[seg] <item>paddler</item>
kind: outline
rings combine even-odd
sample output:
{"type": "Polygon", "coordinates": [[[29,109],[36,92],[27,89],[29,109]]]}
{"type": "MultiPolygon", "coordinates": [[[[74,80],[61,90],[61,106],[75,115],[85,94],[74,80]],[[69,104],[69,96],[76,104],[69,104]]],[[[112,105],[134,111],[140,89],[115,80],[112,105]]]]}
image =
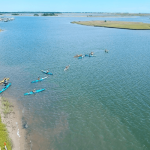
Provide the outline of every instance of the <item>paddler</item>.
{"type": "Polygon", "coordinates": [[[4,85],[5,87],[8,83],[6,77],[4,80],[4,85]]]}
{"type": "Polygon", "coordinates": [[[50,72],[48,71],[47,69],[46,73],[50,72]]]}
{"type": "Polygon", "coordinates": [[[64,68],[67,69],[68,69],[70,65],[69,65],[64,68]]]}
{"type": "Polygon", "coordinates": [[[91,52],[90,55],[93,55],[95,53],[91,52]]]}
{"type": "Polygon", "coordinates": [[[92,51],[89,55],[90,56],[94,54],[92,51]]]}
{"type": "Polygon", "coordinates": [[[105,53],[108,53],[108,51],[109,50],[105,49],[105,53]]]}
{"type": "Polygon", "coordinates": [[[36,91],[36,89],[33,89],[32,92],[35,93],[36,91]]]}
{"type": "Polygon", "coordinates": [[[39,76],[37,80],[40,80],[40,76],[39,76]]]}

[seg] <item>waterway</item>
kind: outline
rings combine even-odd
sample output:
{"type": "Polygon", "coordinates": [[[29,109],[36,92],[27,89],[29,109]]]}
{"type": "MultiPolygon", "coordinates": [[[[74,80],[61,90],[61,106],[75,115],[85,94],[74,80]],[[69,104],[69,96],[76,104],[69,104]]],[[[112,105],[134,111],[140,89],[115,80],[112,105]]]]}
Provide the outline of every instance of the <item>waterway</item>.
{"type": "Polygon", "coordinates": [[[0,28],[5,31],[0,32],[0,78],[9,77],[12,86],[1,95],[11,98],[17,102],[23,117],[23,122],[27,122],[28,126],[27,130],[28,140],[32,141],[32,150],[102,150],[146,150],[150,149],[150,61],[150,30],[131,30],[84,26],[70,23],[72,21],[95,20],[139,21],[141,22],[150,23],[149,17],[111,18],[67,17],[34,17],[18,16],[14,21],[8,22],[0,22],[0,28]],[[40,71],[47,69],[54,74],[48,76],[48,78],[38,83],[30,83],[39,77],[43,77],[47,76],[40,71]],[[87,54],[93,52],[96,57],[85,57],[82,59],[73,58],[77,54],[87,54]],[[24,96],[24,94],[35,89],[45,88],[45,91],[32,95],[24,96]],[[64,69],[67,65],[71,65],[66,72],[64,69]],[[106,49],[110,51],[107,53],[103,52],[106,49]]]}

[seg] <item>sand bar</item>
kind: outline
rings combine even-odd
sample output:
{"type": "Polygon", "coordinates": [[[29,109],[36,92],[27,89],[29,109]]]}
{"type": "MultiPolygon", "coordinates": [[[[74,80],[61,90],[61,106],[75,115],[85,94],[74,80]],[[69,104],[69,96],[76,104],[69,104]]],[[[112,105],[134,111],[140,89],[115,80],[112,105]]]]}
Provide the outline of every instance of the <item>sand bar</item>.
{"type": "Polygon", "coordinates": [[[132,22],[116,21],[109,21],[106,20],[102,21],[80,21],[76,22],[76,21],[70,23],[73,23],[83,25],[89,26],[100,27],[115,28],[123,29],[138,30],[150,30],[150,24],[146,23],[138,22],[132,22]]]}
{"type": "MultiPolygon", "coordinates": [[[[11,113],[10,113],[5,116],[3,112],[2,107],[0,107],[0,114],[2,122],[3,123],[5,124],[10,138],[12,143],[12,150],[26,150],[27,146],[25,137],[26,133],[26,130],[22,128],[22,117],[19,111],[19,110],[16,105],[13,104],[12,106],[12,110],[11,113]]],[[[0,106],[2,106],[2,97],[0,97],[0,106]]]]}

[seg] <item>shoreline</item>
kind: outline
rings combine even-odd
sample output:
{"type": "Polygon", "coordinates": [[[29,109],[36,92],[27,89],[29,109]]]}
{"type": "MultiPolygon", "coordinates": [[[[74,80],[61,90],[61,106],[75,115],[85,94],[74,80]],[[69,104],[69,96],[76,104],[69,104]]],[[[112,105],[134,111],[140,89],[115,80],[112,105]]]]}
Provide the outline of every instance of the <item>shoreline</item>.
{"type": "Polygon", "coordinates": [[[138,22],[133,22],[117,21],[105,21],[107,20],[103,21],[98,20],[96,21],[74,21],[70,23],[76,24],[88,26],[100,27],[111,28],[121,29],[134,30],[150,30],[150,24],[146,23],[138,22]]]}
{"type": "Polygon", "coordinates": [[[109,12],[37,12],[39,11],[32,12],[28,11],[30,12],[1,12],[0,14],[0,18],[4,16],[14,17],[17,16],[33,16],[37,17],[38,16],[42,16],[44,14],[52,14],[51,16],[47,15],[45,16],[54,17],[107,17],[105,18],[110,17],[150,17],[150,13],[123,13],[119,12],[121,13],[109,12]]]}
{"type": "MultiPolygon", "coordinates": [[[[6,125],[7,132],[12,143],[12,150],[27,150],[25,149],[29,146],[27,146],[26,137],[25,139],[26,135],[26,132],[24,128],[23,130],[22,123],[22,116],[17,107],[17,105],[13,105],[16,103],[14,101],[12,106],[12,103],[10,103],[12,107],[12,111],[8,114],[7,114],[6,118],[3,112],[1,107],[0,107],[0,113],[2,115],[0,115],[2,122],[2,123],[6,125]]],[[[2,106],[2,98],[0,95],[0,106],[1,106],[2,106]]],[[[11,101],[9,100],[8,100],[9,102],[11,101]]]]}

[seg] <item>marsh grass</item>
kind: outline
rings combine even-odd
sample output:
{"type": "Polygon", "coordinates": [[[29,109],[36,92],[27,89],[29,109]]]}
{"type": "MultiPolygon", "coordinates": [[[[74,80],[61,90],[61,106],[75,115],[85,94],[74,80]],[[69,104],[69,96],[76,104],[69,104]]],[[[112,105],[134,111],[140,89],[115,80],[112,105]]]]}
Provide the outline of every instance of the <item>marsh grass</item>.
{"type": "Polygon", "coordinates": [[[0,147],[2,150],[5,149],[4,144],[5,141],[6,143],[7,149],[10,150],[12,149],[12,143],[8,135],[8,133],[5,125],[1,122],[1,117],[0,119],[0,147]]]}
{"type": "Polygon", "coordinates": [[[115,28],[123,29],[138,30],[150,30],[150,24],[139,22],[132,22],[116,21],[81,21],[75,22],[75,21],[71,23],[74,23],[84,25],[91,26],[100,27],[115,28]]]}
{"type": "MultiPolygon", "coordinates": [[[[8,132],[6,128],[6,125],[2,123],[1,119],[1,115],[0,118],[0,147],[2,150],[5,149],[4,144],[5,141],[6,143],[7,149],[10,150],[12,149],[12,142],[10,138],[9,137],[8,132]]],[[[6,115],[12,112],[12,108],[13,106],[9,103],[7,99],[3,97],[1,97],[1,100],[0,98],[2,106],[1,107],[5,117],[8,116],[6,115]]]]}
{"type": "Polygon", "coordinates": [[[5,98],[3,96],[1,99],[2,106],[0,107],[2,107],[2,111],[3,111],[5,117],[8,116],[6,115],[11,113],[13,109],[12,108],[13,106],[9,103],[11,102],[7,102],[9,101],[5,98]]]}

